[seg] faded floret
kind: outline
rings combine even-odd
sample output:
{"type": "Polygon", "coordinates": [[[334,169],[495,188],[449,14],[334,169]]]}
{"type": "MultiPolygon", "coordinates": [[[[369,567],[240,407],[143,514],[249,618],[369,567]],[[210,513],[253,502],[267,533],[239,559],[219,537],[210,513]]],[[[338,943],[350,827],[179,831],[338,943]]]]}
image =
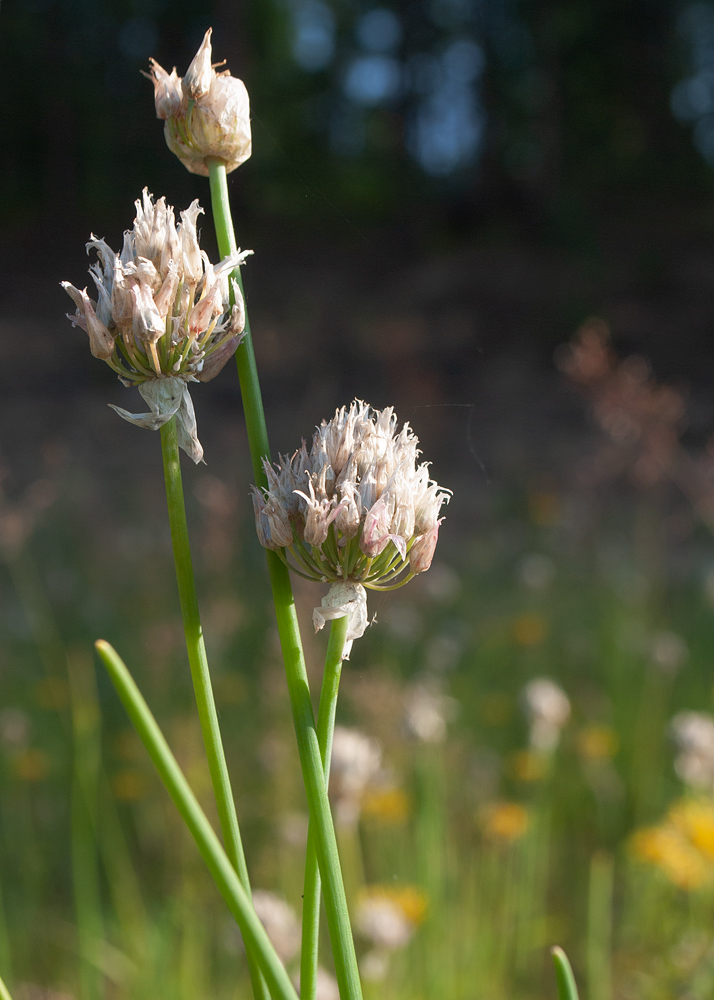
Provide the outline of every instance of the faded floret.
{"type": "Polygon", "coordinates": [[[290,457],[281,455],[277,464],[263,463],[269,487],[253,491],[257,531],[261,544],[276,551],[298,573],[309,578],[335,584],[350,582],[372,589],[394,589],[430,567],[442,521],[438,514],[451,493],[429,478],[428,464],[419,462],[418,440],[407,423],[400,430],[392,407],[376,412],[363,402],[355,400],[349,408],[343,407],[316,429],[309,452],[305,443],[290,457]]]}
{"type": "MultiPolygon", "coordinates": [[[[196,200],[181,214],[177,225],[173,208],[162,198],[155,201],[145,188],[141,199],[135,202],[136,212],[133,229],[125,232],[121,253],[115,253],[104,240],[92,235],[86,249],[95,251],[98,259],[89,269],[96,291],[96,300],[67,282],[61,283],[77,307],[69,320],[88,334],[91,353],[109,364],[125,385],[137,385],[150,411],[138,415],[114,406],[123,418],[148,429],[158,429],[176,414],[180,446],[198,463],[204,454],[196,436],[195,418],[187,383],[213,379],[235,351],[244,334],[245,314],[242,294],[232,274],[251,251],[235,251],[214,267],[198,244],[197,219],[203,211],[196,200]]],[[[170,78],[165,83],[168,94],[170,78]]]]}
{"type": "Polygon", "coordinates": [[[191,173],[209,176],[208,160],[212,158],[223,162],[229,173],[251,156],[251,138],[249,97],[243,82],[226,71],[217,73],[212,64],[211,31],[210,27],[184,77],[178,77],[175,66],[170,74],[153,59],[150,60],[151,70],[147,75],[153,82],[157,117],[165,122],[164,132],[167,145],[191,173]]]}

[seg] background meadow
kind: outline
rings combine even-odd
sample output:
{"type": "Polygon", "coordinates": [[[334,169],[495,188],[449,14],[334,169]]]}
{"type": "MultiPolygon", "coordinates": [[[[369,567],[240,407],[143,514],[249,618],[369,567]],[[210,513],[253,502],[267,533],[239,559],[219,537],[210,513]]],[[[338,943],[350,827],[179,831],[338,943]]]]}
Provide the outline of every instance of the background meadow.
{"type": "MultiPolygon", "coordinates": [[[[256,251],[244,273],[273,449],[286,452],[355,395],[410,421],[438,480],[454,490],[433,567],[403,590],[369,599],[376,620],[346,663],[337,723],[343,728],[344,766],[335,768],[333,795],[367,996],[408,1000],[552,997],[555,989],[547,946],[563,944],[589,1000],[707,998],[714,987],[714,739],[704,734],[695,748],[673,738],[672,719],[683,711],[714,713],[714,552],[710,437],[714,429],[710,344],[713,306],[714,6],[706,3],[474,2],[332,3],[313,1],[179,4],[16,0],[0,12],[0,52],[5,69],[0,158],[0,389],[0,965],[16,1000],[249,996],[247,971],[235,930],[91,650],[100,635],[122,650],[203,802],[210,798],[178,614],[157,437],[126,426],[106,406],[129,398],[66,320],[61,278],[81,284],[90,230],[117,246],[143,185],[180,208],[209,191],[166,153],[143,69],[150,55],[183,69],[210,23],[216,52],[248,85],[253,102],[254,156],[229,179],[239,240],[256,251]],[[525,712],[524,688],[539,676],[556,681],[571,704],[547,747],[525,712]],[[402,916],[387,932],[364,915],[377,899],[402,916]]],[[[184,471],[205,632],[253,883],[299,912],[306,815],[264,563],[253,529],[247,448],[235,374],[230,366],[194,395],[208,465],[184,471]]],[[[321,588],[295,582],[313,684],[318,686],[325,641],[308,627],[321,588]]],[[[264,913],[289,960],[296,940],[289,913],[266,895],[264,913]]],[[[208,221],[202,239],[215,260],[208,221]]]]}

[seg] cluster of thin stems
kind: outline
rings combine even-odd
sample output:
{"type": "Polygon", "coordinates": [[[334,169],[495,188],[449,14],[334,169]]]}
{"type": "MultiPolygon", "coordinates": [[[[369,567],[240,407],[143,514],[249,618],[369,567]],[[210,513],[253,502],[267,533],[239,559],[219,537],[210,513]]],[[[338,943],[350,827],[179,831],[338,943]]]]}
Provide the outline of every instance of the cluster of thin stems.
{"type": "MultiPolygon", "coordinates": [[[[191,673],[222,834],[222,845],[187,783],[149,709],[119,655],[106,641],[97,642],[97,649],[163,781],[194,838],[215,881],[238,922],[243,936],[255,1000],[298,1000],[294,988],[252,906],[250,883],[217,715],[203,637],[189,544],[175,417],[160,429],[168,510],[182,618],[191,673]]],[[[314,717],[288,567],[277,552],[265,550],[310,818],[304,889],[300,995],[303,1000],[316,1000],[319,946],[320,902],[323,897],[335,969],[341,1000],[361,1000],[361,988],[327,787],[336,705],[348,618],[337,618],[331,626],[317,722],[314,717]]],[[[270,452],[249,323],[246,315],[246,336],[235,352],[254,476],[257,485],[266,486],[263,464],[270,452]]],[[[213,215],[221,258],[235,252],[236,245],[227,192],[225,164],[216,159],[209,162],[213,215]]],[[[369,587],[373,572],[400,574],[404,568],[401,557],[384,554],[364,566],[364,584],[369,587]]],[[[358,559],[350,546],[346,548],[345,559],[358,559]]],[[[299,560],[313,558],[306,552],[294,557],[299,560]]]]}
{"type": "Polygon", "coordinates": [[[286,549],[276,550],[279,557],[289,569],[306,579],[336,582],[347,580],[358,582],[368,589],[379,591],[396,590],[408,582],[416,575],[411,571],[408,554],[416,538],[411,538],[406,544],[406,554],[404,558],[393,542],[389,542],[382,553],[373,557],[367,556],[360,547],[361,529],[358,535],[352,538],[345,537],[334,523],[328,527],[327,537],[321,546],[308,546],[293,528],[293,544],[286,549]],[[339,576],[335,574],[333,566],[338,566],[341,571],[339,576]],[[292,561],[288,560],[286,552],[290,553],[292,561]]]}

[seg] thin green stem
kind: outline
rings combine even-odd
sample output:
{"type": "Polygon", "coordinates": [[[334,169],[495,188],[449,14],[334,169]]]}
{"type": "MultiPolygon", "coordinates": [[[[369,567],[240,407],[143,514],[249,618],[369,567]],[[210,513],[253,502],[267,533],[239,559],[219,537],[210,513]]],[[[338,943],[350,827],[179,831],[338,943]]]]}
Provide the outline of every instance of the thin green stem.
{"type": "MultiPolygon", "coordinates": [[[[319,936],[321,883],[315,843],[313,824],[309,823],[303,901],[301,965],[300,986],[301,1000],[317,1000],[317,978],[319,954],[319,936]]],[[[328,785],[337,699],[343,659],[345,641],[349,619],[345,616],[333,621],[331,626],[322,683],[317,722],[317,737],[323,763],[325,785],[328,785]]]]}
{"type": "MultiPolygon", "coordinates": [[[[337,980],[342,1000],[361,1000],[361,989],[334,829],[329,805],[296,612],[288,569],[273,551],[266,550],[269,573],[303,778],[311,821],[314,825],[317,856],[324,887],[323,891],[337,980]]],[[[246,309],[246,335],[235,352],[255,484],[260,487],[267,484],[261,461],[270,454],[259,382],[246,309]]],[[[214,222],[220,255],[224,257],[237,249],[228,196],[225,164],[218,160],[208,160],[214,222]]],[[[238,271],[238,280],[242,289],[242,280],[238,271]]]]}
{"type": "Polygon", "coordinates": [[[0,1000],[13,1000],[10,993],[2,979],[0,979],[0,1000]]]}
{"type": "Polygon", "coordinates": [[[71,805],[72,823],[72,867],[80,961],[80,1000],[99,1000],[105,995],[104,986],[98,963],[100,949],[104,937],[96,838],[98,788],[100,769],[100,744],[99,715],[92,658],[76,655],[68,658],[68,667],[72,705],[74,752],[71,805]]]}
{"type": "Polygon", "coordinates": [[[112,646],[104,640],[99,640],[95,645],[134,727],[142,740],[160,777],[196,843],[215,882],[239,925],[248,952],[253,955],[275,1000],[297,1000],[297,995],[255,911],[250,898],[225,850],[185,778],[149,708],[124,663],[112,646]]]}
{"type": "MultiPolygon", "coordinates": [[[[172,417],[160,430],[168,511],[184,633],[200,722],[219,819],[227,854],[246,892],[250,895],[250,883],[223,746],[205,649],[189,543],[176,428],[176,417],[172,417]]],[[[249,950],[247,956],[255,1000],[269,1000],[269,996],[258,972],[249,950]]]]}

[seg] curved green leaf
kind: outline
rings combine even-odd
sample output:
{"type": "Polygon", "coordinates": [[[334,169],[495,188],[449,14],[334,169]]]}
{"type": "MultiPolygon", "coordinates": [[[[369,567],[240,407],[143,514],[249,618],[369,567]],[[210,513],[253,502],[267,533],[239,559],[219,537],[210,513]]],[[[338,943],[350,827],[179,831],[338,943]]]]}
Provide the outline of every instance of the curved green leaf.
{"type": "Polygon", "coordinates": [[[565,953],[561,948],[556,946],[551,949],[551,953],[555,967],[559,1000],[579,1000],[578,992],[572,968],[568,959],[565,953]]]}

